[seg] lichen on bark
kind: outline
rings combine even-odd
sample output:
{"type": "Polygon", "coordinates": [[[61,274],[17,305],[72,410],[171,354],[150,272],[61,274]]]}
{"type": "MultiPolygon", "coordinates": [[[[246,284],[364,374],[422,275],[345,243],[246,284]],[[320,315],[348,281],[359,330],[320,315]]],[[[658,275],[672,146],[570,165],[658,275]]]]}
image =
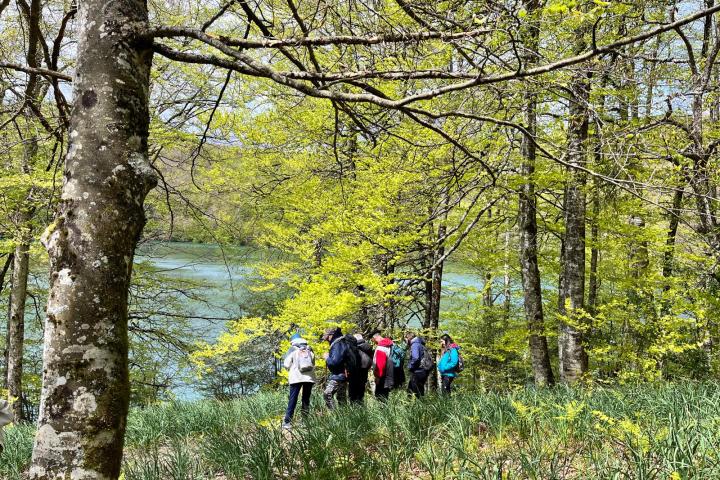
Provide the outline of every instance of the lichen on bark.
{"type": "Polygon", "coordinates": [[[129,395],[127,321],[127,295],[134,251],[145,222],[143,204],[148,191],[157,184],[147,156],[149,74],[152,53],[149,47],[135,41],[134,33],[147,26],[147,7],[143,1],[123,0],[108,2],[89,0],[79,4],[79,38],[69,140],[70,146],[65,165],[63,191],[56,220],[42,237],[51,261],[50,289],[45,329],[43,380],[38,431],[35,439],[30,479],[115,479],[119,476],[129,395]]]}

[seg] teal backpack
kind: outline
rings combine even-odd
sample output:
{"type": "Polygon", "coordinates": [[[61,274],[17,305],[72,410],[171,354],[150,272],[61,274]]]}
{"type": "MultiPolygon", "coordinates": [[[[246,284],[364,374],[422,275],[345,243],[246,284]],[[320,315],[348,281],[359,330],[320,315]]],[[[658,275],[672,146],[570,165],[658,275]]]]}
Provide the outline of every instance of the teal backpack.
{"type": "Polygon", "coordinates": [[[404,362],[406,350],[403,348],[393,344],[391,351],[391,356],[394,368],[397,369],[401,368],[404,362]]]}

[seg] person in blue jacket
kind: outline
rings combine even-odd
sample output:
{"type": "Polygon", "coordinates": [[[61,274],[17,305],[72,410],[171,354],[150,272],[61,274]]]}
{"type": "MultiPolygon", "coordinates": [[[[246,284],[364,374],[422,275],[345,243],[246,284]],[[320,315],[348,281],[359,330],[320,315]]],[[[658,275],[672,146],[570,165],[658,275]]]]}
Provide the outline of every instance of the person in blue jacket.
{"type": "Polygon", "coordinates": [[[350,370],[347,359],[349,355],[349,347],[343,336],[340,327],[332,327],[327,329],[321,337],[321,340],[326,341],[330,344],[329,352],[325,354],[326,365],[330,374],[328,377],[325,389],[323,395],[327,407],[331,410],[336,407],[335,396],[338,403],[347,403],[347,390],[349,370],[350,370]]]}
{"type": "Polygon", "coordinates": [[[442,393],[450,395],[452,383],[457,375],[457,371],[459,363],[459,346],[455,343],[449,335],[445,334],[441,337],[441,358],[438,364],[438,370],[441,376],[442,386],[442,393]]]}
{"type": "Polygon", "coordinates": [[[418,398],[424,396],[426,382],[431,371],[423,368],[423,356],[433,354],[425,348],[425,340],[421,337],[411,332],[407,332],[405,339],[410,343],[410,357],[408,367],[410,374],[410,380],[408,384],[408,392],[414,395],[418,398]]]}

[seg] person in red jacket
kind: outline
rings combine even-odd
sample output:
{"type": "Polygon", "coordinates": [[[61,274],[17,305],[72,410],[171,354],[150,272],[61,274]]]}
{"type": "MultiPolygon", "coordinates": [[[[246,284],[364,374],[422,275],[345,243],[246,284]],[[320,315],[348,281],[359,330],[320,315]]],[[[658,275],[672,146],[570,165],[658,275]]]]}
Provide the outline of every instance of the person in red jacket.
{"type": "Polygon", "coordinates": [[[394,385],[394,367],[391,354],[393,343],[390,339],[382,336],[379,332],[375,332],[372,337],[377,346],[373,358],[373,371],[375,379],[375,395],[377,399],[383,401],[387,400],[390,391],[394,385]]]}

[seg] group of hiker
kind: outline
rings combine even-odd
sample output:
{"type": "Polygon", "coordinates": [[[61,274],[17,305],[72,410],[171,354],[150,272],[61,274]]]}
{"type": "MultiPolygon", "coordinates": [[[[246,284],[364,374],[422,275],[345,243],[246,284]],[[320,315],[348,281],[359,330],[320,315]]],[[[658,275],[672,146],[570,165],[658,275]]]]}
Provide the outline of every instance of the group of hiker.
{"type": "MultiPolygon", "coordinates": [[[[409,349],[407,393],[419,398],[423,397],[427,380],[435,371],[435,357],[433,352],[426,347],[425,340],[420,336],[411,332],[406,333],[402,340],[396,341],[377,330],[370,335],[372,344],[359,333],[343,335],[341,327],[330,327],[319,338],[329,344],[329,349],[325,356],[325,361],[328,371],[323,397],[328,408],[332,410],[340,403],[363,404],[371,369],[373,373],[374,395],[379,401],[387,401],[391,391],[401,389],[406,382],[405,361],[409,349]]],[[[284,367],[288,370],[289,400],[283,423],[283,428],[290,428],[299,397],[301,401],[301,412],[305,416],[309,411],[312,388],[317,381],[314,352],[306,340],[297,335],[291,339],[291,347],[284,359],[284,367]]],[[[437,368],[441,381],[441,393],[451,394],[453,381],[464,366],[459,346],[446,333],[441,338],[441,353],[437,368]]]]}

